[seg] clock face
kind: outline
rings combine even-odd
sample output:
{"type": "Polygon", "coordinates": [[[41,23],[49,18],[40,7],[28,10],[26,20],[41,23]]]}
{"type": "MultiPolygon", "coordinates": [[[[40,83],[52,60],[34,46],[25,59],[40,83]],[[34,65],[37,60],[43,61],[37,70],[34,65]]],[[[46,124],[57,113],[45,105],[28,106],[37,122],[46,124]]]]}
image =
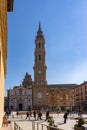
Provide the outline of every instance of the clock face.
{"type": "Polygon", "coordinates": [[[38,70],[39,75],[41,72],[41,70],[38,70]]]}
{"type": "Polygon", "coordinates": [[[37,94],[38,98],[42,98],[42,93],[40,92],[38,92],[38,96],[37,94]]]}

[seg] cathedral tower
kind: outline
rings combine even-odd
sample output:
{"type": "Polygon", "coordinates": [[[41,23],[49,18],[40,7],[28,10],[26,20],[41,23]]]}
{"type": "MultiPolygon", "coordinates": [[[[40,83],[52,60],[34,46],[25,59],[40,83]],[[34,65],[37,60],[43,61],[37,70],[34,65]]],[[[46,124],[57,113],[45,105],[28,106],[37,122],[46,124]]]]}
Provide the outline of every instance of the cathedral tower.
{"type": "Polygon", "coordinates": [[[45,41],[42,30],[41,29],[41,25],[39,22],[39,28],[37,32],[37,35],[35,41],[35,51],[34,55],[35,57],[34,72],[34,83],[39,85],[43,85],[41,84],[45,85],[46,83],[46,67],[47,69],[45,62],[45,41]]]}
{"type": "Polygon", "coordinates": [[[34,58],[35,56],[34,64],[34,68],[33,66],[34,72],[34,80],[33,95],[33,104],[36,108],[36,106],[43,107],[47,105],[46,100],[47,85],[46,76],[46,69],[47,69],[45,61],[46,52],[45,51],[45,41],[44,36],[42,31],[40,21],[39,23],[39,27],[37,33],[37,35],[35,39],[35,47],[34,58]]]}

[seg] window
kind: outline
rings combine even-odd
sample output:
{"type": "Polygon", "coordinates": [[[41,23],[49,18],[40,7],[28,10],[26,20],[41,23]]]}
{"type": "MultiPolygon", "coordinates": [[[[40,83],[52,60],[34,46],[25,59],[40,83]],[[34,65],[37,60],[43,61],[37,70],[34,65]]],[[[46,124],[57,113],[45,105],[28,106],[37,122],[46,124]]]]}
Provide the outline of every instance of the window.
{"type": "Polygon", "coordinates": [[[39,41],[39,48],[41,48],[41,43],[39,41]]]}
{"type": "Polygon", "coordinates": [[[10,109],[13,110],[13,106],[11,106],[10,109]]]}
{"type": "Polygon", "coordinates": [[[39,60],[41,60],[41,55],[39,55],[39,60]]]}
{"type": "Polygon", "coordinates": [[[22,100],[21,96],[20,98],[19,96],[19,102],[23,101],[22,100]]]}

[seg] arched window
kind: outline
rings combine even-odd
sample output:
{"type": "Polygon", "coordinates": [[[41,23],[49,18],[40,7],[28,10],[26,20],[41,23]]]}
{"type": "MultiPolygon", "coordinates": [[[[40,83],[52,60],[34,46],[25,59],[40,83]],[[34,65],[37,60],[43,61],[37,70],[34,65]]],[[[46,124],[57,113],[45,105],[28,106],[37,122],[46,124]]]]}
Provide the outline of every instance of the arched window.
{"type": "Polygon", "coordinates": [[[41,60],[41,55],[39,55],[39,60],[41,60]]]}
{"type": "Polygon", "coordinates": [[[41,48],[41,43],[39,41],[39,48],[41,48]]]}

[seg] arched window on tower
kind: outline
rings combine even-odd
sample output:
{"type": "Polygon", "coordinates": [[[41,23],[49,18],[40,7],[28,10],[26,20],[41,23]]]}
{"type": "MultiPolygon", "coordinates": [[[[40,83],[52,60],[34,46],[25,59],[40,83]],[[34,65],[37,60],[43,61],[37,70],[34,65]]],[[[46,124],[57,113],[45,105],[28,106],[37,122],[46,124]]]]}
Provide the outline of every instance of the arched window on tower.
{"type": "Polygon", "coordinates": [[[39,48],[41,48],[41,43],[39,41],[39,48]]]}
{"type": "Polygon", "coordinates": [[[39,60],[41,60],[41,55],[39,55],[39,60]]]}

